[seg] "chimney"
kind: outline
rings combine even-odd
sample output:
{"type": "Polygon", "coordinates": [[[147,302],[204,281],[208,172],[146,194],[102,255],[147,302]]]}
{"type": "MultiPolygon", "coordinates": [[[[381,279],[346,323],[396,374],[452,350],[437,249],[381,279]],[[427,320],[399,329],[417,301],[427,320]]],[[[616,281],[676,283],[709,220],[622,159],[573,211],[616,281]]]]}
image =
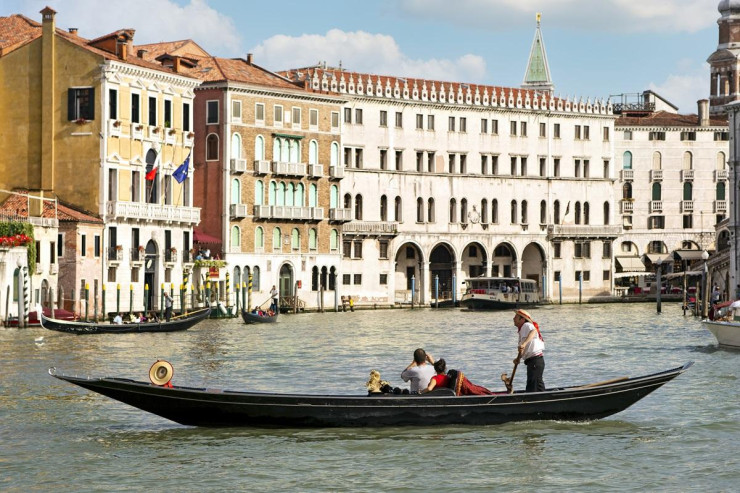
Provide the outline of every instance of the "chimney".
{"type": "Polygon", "coordinates": [[[253,54],[248,52],[246,60],[247,64],[252,65],[253,63],[253,54]]]}
{"type": "Polygon", "coordinates": [[[78,30],[78,28],[69,28],[68,31],[71,34],[75,36],[77,36],[78,30]]]}
{"type": "Polygon", "coordinates": [[[119,55],[122,61],[126,61],[127,59],[128,45],[125,43],[120,43],[119,46],[119,55]]]}
{"type": "Polygon", "coordinates": [[[173,56],[173,69],[175,73],[180,73],[181,71],[181,59],[179,56],[175,56],[174,58],[173,56]]]}
{"type": "Polygon", "coordinates": [[[697,101],[698,109],[698,125],[703,127],[710,126],[709,112],[708,107],[709,109],[709,101],[706,99],[702,99],[697,101]]]}
{"type": "Polygon", "coordinates": [[[145,57],[148,52],[148,50],[144,49],[139,49],[137,52],[137,56],[142,59],[145,58],[145,57]]]}

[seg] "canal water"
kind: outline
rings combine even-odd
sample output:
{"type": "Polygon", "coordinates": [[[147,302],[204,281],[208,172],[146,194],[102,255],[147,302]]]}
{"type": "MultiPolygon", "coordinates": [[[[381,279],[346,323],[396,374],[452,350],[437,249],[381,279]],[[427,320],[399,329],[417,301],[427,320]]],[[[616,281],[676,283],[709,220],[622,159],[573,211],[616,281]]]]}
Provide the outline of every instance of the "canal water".
{"type": "MultiPolygon", "coordinates": [[[[475,383],[500,390],[500,374],[511,371],[516,344],[511,312],[469,312],[456,309],[383,310],[283,316],[277,325],[246,326],[237,320],[209,320],[184,333],[74,336],[40,329],[0,329],[0,490],[7,492],[46,491],[369,491],[601,491],[737,491],[740,475],[740,353],[718,348],[715,339],[692,317],[684,318],[678,304],[664,304],[661,316],[652,304],[547,306],[532,310],[546,340],[546,384],[556,386],[588,383],[626,375],[637,376],[695,361],[693,368],[621,414],[598,421],[577,424],[551,421],[481,427],[455,426],[331,429],[205,429],[184,427],[49,377],[49,366],[69,374],[125,377],[147,381],[149,367],[160,357],[174,365],[174,384],[258,391],[363,394],[370,369],[378,369],[383,379],[401,387],[400,372],[411,360],[413,350],[420,346],[464,372],[475,383]]],[[[523,387],[525,371],[515,377],[515,387],[523,387]]]]}

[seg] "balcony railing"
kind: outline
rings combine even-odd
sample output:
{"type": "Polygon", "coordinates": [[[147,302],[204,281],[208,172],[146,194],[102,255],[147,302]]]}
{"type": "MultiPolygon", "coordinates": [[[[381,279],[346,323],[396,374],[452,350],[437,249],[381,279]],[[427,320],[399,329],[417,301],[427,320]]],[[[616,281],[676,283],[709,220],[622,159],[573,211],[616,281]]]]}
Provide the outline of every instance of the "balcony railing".
{"type": "Polygon", "coordinates": [[[343,233],[366,234],[397,234],[398,227],[398,223],[394,222],[366,222],[358,221],[345,224],[342,228],[343,233]]]}
{"type": "Polygon", "coordinates": [[[693,181],[694,179],[694,170],[692,169],[683,169],[685,170],[681,170],[681,180],[684,181],[693,181]]]}
{"type": "Polygon", "coordinates": [[[273,161],[272,164],[272,168],[273,173],[278,175],[297,176],[306,176],[306,165],[302,163],[291,163],[287,162],[273,161]]]}
{"type": "Polygon", "coordinates": [[[662,181],[663,179],[663,170],[650,170],[650,180],[653,181],[662,181]]]}
{"type": "Polygon", "coordinates": [[[727,180],[728,178],[728,170],[715,170],[715,181],[719,182],[720,181],[727,180]]]}
{"type": "Polygon", "coordinates": [[[120,244],[115,246],[111,246],[107,248],[107,260],[112,261],[121,261],[123,257],[123,248],[120,244]]]}
{"type": "Polygon", "coordinates": [[[681,209],[682,213],[684,213],[693,212],[694,208],[694,201],[692,200],[683,200],[681,203],[681,209]]]}
{"type": "Polygon", "coordinates": [[[236,159],[234,158],[230,160],[231,168],[231,173],[245,173],[247,166],[247,159],[236,159]]]}
{"type": "Polygon", "coordinates": [[[266,219],[271,217],[271,206],[267,205],[255,205],[254,208],[253,214],[256,219],[266,219]]]}
{"type": "Polygon", "coordinates": [[[177,262],[177,250],[175,249],[170,248],[165,250],[164,261],[166,263],[173,263],[177,262]]]}
{"type": "Polygon", "coordinates": [[[247,208],[246,204],[230,204],[230,214],[232,218],[245,218],[247,215],[247,208]]]}
{"type": "Polygon", "coordinates": [[[132,263],[137,262],[142,262],[146,259],[145,258],[146,255],[144,249],[140,250],[138,246],[136,246],[130,249],[130,259],[132,263]]]}
{"type": "Polygon", "coordinates": [[[337,179],[342,179],[344,176],[344,168],[341,166],[330,166],[329,168],[329,172],[330,178],[337,179]]]}
{"type": "Polygon", "coordinates": [[[310,208],[306,207],[284,206],[272,206],[271,217],[278,219],[306,220],[311,219],[310,208]]]}
{"type": "Polygon", "coordinates": [[[727,211],[727,201],[725,200],[715,200],[714,203],[714,209],[715,213],[726,213],[727,211]]]}
{"type": "Polygon", "coordinates": [[[630,214],[634,212],[634,201],[632,200],[622,200],[621,203],[621,213],[624,214],[630,214]]]}
{"type": "Polygon", "coordinates": [[[610,238],[617,237],[622,232],[622,227],[618,225],[549,225],[547,229],[549,238],[557,237],[572,238],[610,238]]]}
{"type": "Polygon", "coordinates": [[[109,219],[124,219],[148,221],[154,221],[175,222],[194,225],[200,223],[200,208],[136,202],[108,201],[106,208],[106,214],[109,219]]]}
{"type": "Polygon", "coordinates": [[[176,142],[176,130],[172,128],[164,128],[163,130],[165,141],[165,143],[170,144],[175,144],[176,142]]]}
{"type": "Polygon", "coordinates": [[[254,169],[256,174],[266,174],[270,173],[271,165],[270,161],[264,160],[254,160],[254,169]]]}
{"type": "Polygon", "coordinates": [[[184,250],[186,251],[183,251],[181,256],[182,260],[182,263],[185,264],[194,263],[194,257],[193,253],[189,250],[184,250]]]}
{"type": "Polygon", "coordinates": [[[139,140],[143,139],[144,133],[144,125],[140,123],[131,123],[131,136],[135,139],[139,139],[139,140]]]}
{"type": "Polygon", "coordinates": [[[348,221],[352,220],[352,209],[348,208],[329,208],[329,221],[341,222],[348,221]]]}
{"type": "Polygon", "coordinates": [[[622,169],[621,171],[620,169],[621,179],[623,181],[633,181],[634,177],[634,170],[630,169],[622,169]]]}
{"type": "Polygon", "coordinates": [[[650,213],[661,212],[662,212],[663,208],[663,204],[662,200],[654,200],[650,201],[650,213]]]}
{"type": "Polygon", "coordinates": [[[317,178],[323,176],[323,165],[319,164],[309,164],[308,168],[309,170],[309,176],[317,178]]]}
{"type": "Polygon", "coordinates": [[[108,120],[107,124],[108,130],[108,136],[120,137],[121,133],[121,127],[122,125],[120,120],[108,120]]]}
{"type": "Polygon", "coordinates": [[[313,220],[323,220],[324,218],[324,209],[319,207],[310,207],[310,218],[313,220]]]}

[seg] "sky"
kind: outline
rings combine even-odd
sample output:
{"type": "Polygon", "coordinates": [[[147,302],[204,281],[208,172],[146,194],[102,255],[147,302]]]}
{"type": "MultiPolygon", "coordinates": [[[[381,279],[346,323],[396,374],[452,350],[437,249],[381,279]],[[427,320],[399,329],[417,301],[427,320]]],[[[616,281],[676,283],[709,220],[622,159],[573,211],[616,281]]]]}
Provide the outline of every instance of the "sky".
{"type": "Polygon", "coordinates": [[[716,50],[718,39],[719,0],[325,0],[283,0],[278,3],[248,0],[129,0],[115,4],[98,0],[1,0],[0,17],[18,13],[40,22],[40,10],[48,5],[57,11],[56,22],[59,28],[77,27],[79,36],[91,39],[125,27],[136,29],[134,44],[192,39],[212,55],[232,58],[254,53],[254,63],[275,71],[314,65],[319,62],[357,72],[519,88],[522,83],[536,26],[536,13],[541,12],[541,27],[556,96],[601,99],[614,95],[639,93],[650,88],[671,102],[683,113],[697,113],[696,100],[709,97],[709,67],[705,60],[716,50]]]}

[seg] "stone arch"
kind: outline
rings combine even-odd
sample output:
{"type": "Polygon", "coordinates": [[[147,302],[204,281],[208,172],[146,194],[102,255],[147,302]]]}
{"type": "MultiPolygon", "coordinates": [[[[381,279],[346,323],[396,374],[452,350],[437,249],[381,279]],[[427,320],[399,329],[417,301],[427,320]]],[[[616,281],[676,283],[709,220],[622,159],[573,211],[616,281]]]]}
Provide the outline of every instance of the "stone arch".
{"type": "Polygon", "coordinates": [[[461,258],[461,266],[462,272],[467,274],[468,277],[472,278],[474,277],[485,276],[487,272],[487,260],[488,256],[484,245],[476,241],[474,241],[469,243],[463,248],[461,258]]]}
{"type": "Polygon", "coordinates": [[[510,277],[514,276],[516,271],[517,251],[513,244],[505,241],[496,245],[493,251],[491,260],[492,272],[492,277],[510,277]]]}

